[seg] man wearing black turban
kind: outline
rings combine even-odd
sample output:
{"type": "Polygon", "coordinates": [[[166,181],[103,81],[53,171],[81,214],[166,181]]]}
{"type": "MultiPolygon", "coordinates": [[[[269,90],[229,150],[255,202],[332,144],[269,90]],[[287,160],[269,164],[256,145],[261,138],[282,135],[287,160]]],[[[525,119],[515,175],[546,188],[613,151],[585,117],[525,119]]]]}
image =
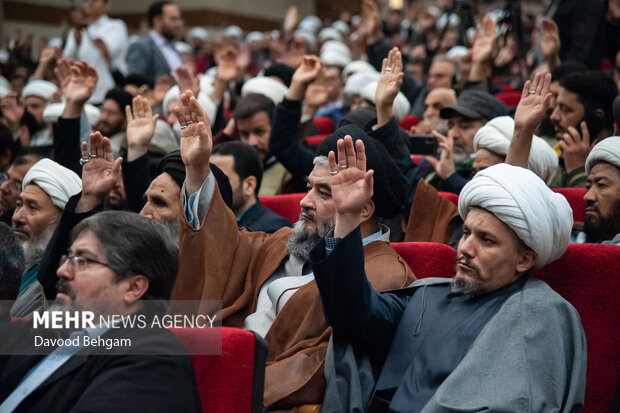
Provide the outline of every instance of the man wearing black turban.
{"type": "Polygon", "coordinates": [[[183,132],[181,145],[186,166],[185,191],[181,193],[185,214],[180,228],[179,271],[172,299],[191,300],[221,300],[223,325],[251,329],[265,338],[269,346],[265,383],[264,405],[276,409],[286,409],[302,404],[321,403],[325,386],[323,364],[330,335],[323,313],[313,274],[307,261],[308,254],[313,245],[333,227],[335,208],[330,185],[333,176],[330,172],[326,155],[337,147],[337,141],[348,134],[365,142],[368,167],[374,169],[376,195],[366,204],[362,226],[366,271],[373,286],[383,291],[408,285],[415,277],[406,264],[388,244],[389,230],[378,222],[379,217],[389,218],[399,213],[406,197],[405,182],[396,166],[382,146],[375,144],[361,128],[349,124],[326,138],[319,148],[312,171],[308,177],[308,193],[300,203],[301,213],[295,228],[283,228],[271,235],[238,229],[235,215],[224,205],[210,169],[202,167],[209,163],[211,152],[211,136],[208,126],[201,125],[206,116],[189,91],[182,98],[184,109],[177,112],[183,132]],[[193,121],[188,124],[186,114],[191,114],[193,121]]]}

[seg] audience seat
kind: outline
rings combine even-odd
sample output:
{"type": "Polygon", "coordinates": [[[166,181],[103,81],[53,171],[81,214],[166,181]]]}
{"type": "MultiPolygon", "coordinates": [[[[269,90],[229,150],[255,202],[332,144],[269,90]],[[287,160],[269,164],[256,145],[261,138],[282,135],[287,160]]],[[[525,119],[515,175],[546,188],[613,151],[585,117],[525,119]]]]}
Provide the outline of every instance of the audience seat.
{"type": "Polygon", "coordinates": [[[573,218],[574,222],[583,222],[585,215],[585,204],[584,197],[586,192],[586,188],[556,188],[552,191],[562,194],[567,200],[569,204],[573,211],[573,218]]]}
{"type": "Polygon", "coordinates": [[[580,315],[587,339],[587,378],[584,412],[608,413],[620,378],[620,358],[618,354],[619,347],[617,340],[620,335],[620,307],[618,299],[620,295],[620,247],[602,244],[570,244],[562,258],[534,272],[534,276],[546,282],[558,293],[575,307],[580,315]]]}
{"type": "Polygon", "coordinates": [[[418,124],[419,120],[417,116],[409,114],[408,113],[398,125],[406,131],[409,132],[411,128],[412,127],[418,124]]]}
{"type": "Polygon", "coordinates": [[[520,100],[522,92],[518,91],[509,91],[507,92],[503,92],[495,94],[496,98],[510,108],[516,108],[520,100]]]}
{"type": "Polygon", "coordinates": [[[328,117],[315,117],[313,120],[319,130],[320,135],[321,134],[329,134],[333,132],[334,130],[334,126],[332,118],[328,117]]]}
{"type": "Polygon", "coordinates": [[[306,197],[306,193],[290,193],[292,194],[287,194],[268,196],[260,196],[259,198],[262,205],[266,208],[270,209],[277,214],[286,218],[293,223],[298,221],[301,209],[299,204],[302,198],[306,197]]]}
{"type": "Polygon", "coordinates": [[[451,277],[454,275],[456,254],[454,249],[444,244],[425,242],[395,242],[390,244],[407,263],[414,273],[417,278],[438,277],[451,277]]]}
{"type": "Polygon", "coordinates": [[[449,192],[438,192],[439,195],[448,200],[458,207],[458,202],[459,196],[456,194],[449,192]]]}
{"type": "Polygon", "coordinates": [[[306,137],[306,144],[309,146],[314,147],[319,145],[324,138],[328,136],[327,134],[322,134],[318,135],[315,135],[306,137]]]}
{"type": "MultiPolygon", "coordinates": [[[[236,328],[218,327],[221,331],[221,355],[191,355],[201,401],[203,412],[216,413],[241,413],[249,412],[258,413],[263,411],[263,401],[265,366],[267,354],[267,344],[261,337],[250,331],[236,328]]],[[[220,339],[219,333],[211,329],[189,328],[175,328],[170,329],[190,351],[195,353],[208,342],[220,339]]]]}
{"type": "Polygon", "coordinates": [[[411,158],[413,162],[417,164],[423,159],[425,155],[410,155],[411,158]]]}

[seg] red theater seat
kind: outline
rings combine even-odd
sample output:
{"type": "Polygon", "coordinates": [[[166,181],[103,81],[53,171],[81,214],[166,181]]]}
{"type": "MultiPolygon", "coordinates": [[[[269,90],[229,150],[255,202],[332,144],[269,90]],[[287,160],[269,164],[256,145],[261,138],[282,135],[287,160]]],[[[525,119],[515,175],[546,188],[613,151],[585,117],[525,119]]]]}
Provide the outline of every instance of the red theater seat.
{"type": "Polygon", "coordinates": [[[309,146],[318,146],[325,137],[329,135],[326,134],[322,134],[320,135],[315,135],[306,137],[306,144],[309,146]]]}
{"type": "Polygon", "coordinates": [[[456,254],[454,249],[444,244],[425,242],[396,242],[390,244],[407,263],[414,273],[417,278],[438,277],[452,277],[454,274],[456,254]]]}
{"type": "MultiPolygon", "coordinates": [[[[267,354],[267,344],[261,337],[250,331],[236,328],[223,327],[216,329],[221,330],[221,355],[191,355],[201,401],[203,412],[216,413],[234,413],[249,412],[258,413],[263,411],[263,399],[265,366],[267,354]]],[[[190,351],[214,339],[220,339],[219,331],[209,329],[191,328],[174,328],[170,329],[190,351]]]]}
{"type": "Polygon", "coordinates": [[[522,92],[518,91],[511,91],[507,92],[503,92],[495,94],[496,98],[507,106],[511,108],[516,108],[521,98],[522,92]]]}
{"type": "Polygon", "coordinates": [[[424,155],[410,155],[411,158],[414,163],[418,164],[424,157],[424,155]]]}
{"type": "Polygon", "coordinates": [[[406,131],[409,132],[411,128],[412,127],[418,124],[419,120],[417,116],[409,114],[408,113],[398,125],[406,131]]]}
{"type": "Polygon", "coordinates": [[[317,117],[313,119],[313,120],[319,130],[320,135],[321,134],[329,134],[333,132],[334,131],[334,127],[333,120],[329,117],[317,117]]]}
{"type": "Polygon", "coordinates": [[[449,192],[438,192],[439,195],[448,200],[458,207],[458,202],[459,196],[453,193],[449,192]]]}
{"type": "Polygon", "coordinates": [[[587,376],[584,412],[609,413],[611,405],[620,375],[620,358],[617,353],[619,348],[617,340],[620,335],[620,307],[618,299],[620,295],[620,247],[611,245],[597,244],[570,244],[562,258],[534,272],[534,276],[548,283],[553,289],[574,306],[580,315],[587,339],[587,376]]]}
{"type": "Polygon", "coordinates": [[[556,188],[552,191],[562,194],[567,200],[569,204],[573,211],[573,218],[575,222],[583,222],[585,215],[585,204],[584,197],[586,192],[586,188],[556,188]]]}
{"type": "Polygon", "coordinates": [[[293,223],[298,222],[300,211],[300,200],[305,197],[307,193],[293,193],[291,194],[287,194],[268,196],[260,196],[259,198],[262,205],[266,208],[270,209],[277,214],[286,218],[293,223]]]}

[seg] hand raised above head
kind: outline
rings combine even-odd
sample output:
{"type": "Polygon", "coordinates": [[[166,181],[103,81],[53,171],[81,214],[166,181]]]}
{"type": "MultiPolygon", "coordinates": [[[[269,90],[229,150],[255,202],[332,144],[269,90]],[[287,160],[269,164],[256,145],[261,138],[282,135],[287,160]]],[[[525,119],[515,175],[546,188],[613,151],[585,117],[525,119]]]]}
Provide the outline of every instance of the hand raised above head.
{"type": "Polygon", "coordinates": [[[521,99],[517,107],[514,118],[515,122],[515,129],[527,129],[533,132],[544,119],[550,106],[551,98],[550,88],[551,80],[551,75],[548,73],[538,74],[535,77],[533,81],[527,80],[524,86],[521,99]]]}
{"type": "Polygon", "coordinates": [[[75,102],[84,103],[91,97],[95,90],[98,79],[97,71],[91,66],[84,61],[80,62],[76,62],[68,58],[62,58],[59,61],[55,70],[55,73],[59,80],[63,94],[68,101],[75,102]]]}
{"type": "Polygon", "coordinates": [[[120,175],[122,158],[114,159],[114,153],[110,142],[107,137],[102,137],[101,132],[97,132],[90,134],[90,154],[87,143],[83,141],[81,149],[82,153],[81,164],[83,165],[82,176],[82,197],[87,197],[95,200],[95,205],[103,200],[109,193],[115,185],[120,175]]]}
{"type": "Polygon", "coordinates": [[[399,91],[403,81],[403,69],[401,52],[395,47],[389,51],[387,58],[383,59],[382,66],[381,75],[378,81],[375,97],[377,107],[386,105],[391,107],[399,91]]]}

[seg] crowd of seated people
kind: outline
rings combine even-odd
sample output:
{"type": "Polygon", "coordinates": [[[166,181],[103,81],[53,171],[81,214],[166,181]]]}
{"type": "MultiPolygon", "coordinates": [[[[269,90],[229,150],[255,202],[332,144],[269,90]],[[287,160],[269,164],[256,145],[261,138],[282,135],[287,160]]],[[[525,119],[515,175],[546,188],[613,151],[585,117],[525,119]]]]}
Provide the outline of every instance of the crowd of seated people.
{"type": "MultiPolygon", "coordinates": [[[[620,12],[614,3],[554,1],[548,10],[482,2],[408,0],[397,10],[373,0],[362,0],[356,9],[342,9],[338,19],[303,16],[291,5],[278,31],[246,32],[236,24],[219,29],[184,28],[182,3],[163,1],[150,4],[140,30],[108,15],[115,12],[107,0],[88,0],[70,14],[69,28],[33,53],[30,37],[16,33],[0,53],[0,330],[6,342],[0,345],[0,411],[65,411],[94,410],[199,411],[204,406],[188,352],[175,335],[163,328],[150,330],[150,338],[166,345],[155,350],[144,340],[136,351],[103,356],[60,345],[49,354],[14,354],[14,347],[26,341],[21,322],[57,306],[104,313],[111,310],[94,302],[121,302],[115,310],[124,317],[143,315],[149,319],[166,313],[165,306],[152,311],[147,301],[192,301],[194,314],[206,314],[209,302],[218,301],[217,325],[251,331],[268,345],[260,396],[265,411],[321,412],[578,411],[589,410],[586,378],[589,331],[570,302],[531,274],[562,257],[570,243],[605,244],[620,251],[620,12]],[[447,244],[457,253],[453,279],[416,274],[391,244],[407,241],[447,244]],[[260,202],[285,194],[299,194],[299,216],[290,221],[260,202]],[[561,191],[582,187],[583,199],[566,199],[561,191]],[[586,211],[578,221],[572,210],[586,211]]],[[[136,330],[99,328],[71,332],[69,337],[139,337],[136,330]]],[[[605,402],[620,404],[620,365],[614,382],[605,402]]]]}

